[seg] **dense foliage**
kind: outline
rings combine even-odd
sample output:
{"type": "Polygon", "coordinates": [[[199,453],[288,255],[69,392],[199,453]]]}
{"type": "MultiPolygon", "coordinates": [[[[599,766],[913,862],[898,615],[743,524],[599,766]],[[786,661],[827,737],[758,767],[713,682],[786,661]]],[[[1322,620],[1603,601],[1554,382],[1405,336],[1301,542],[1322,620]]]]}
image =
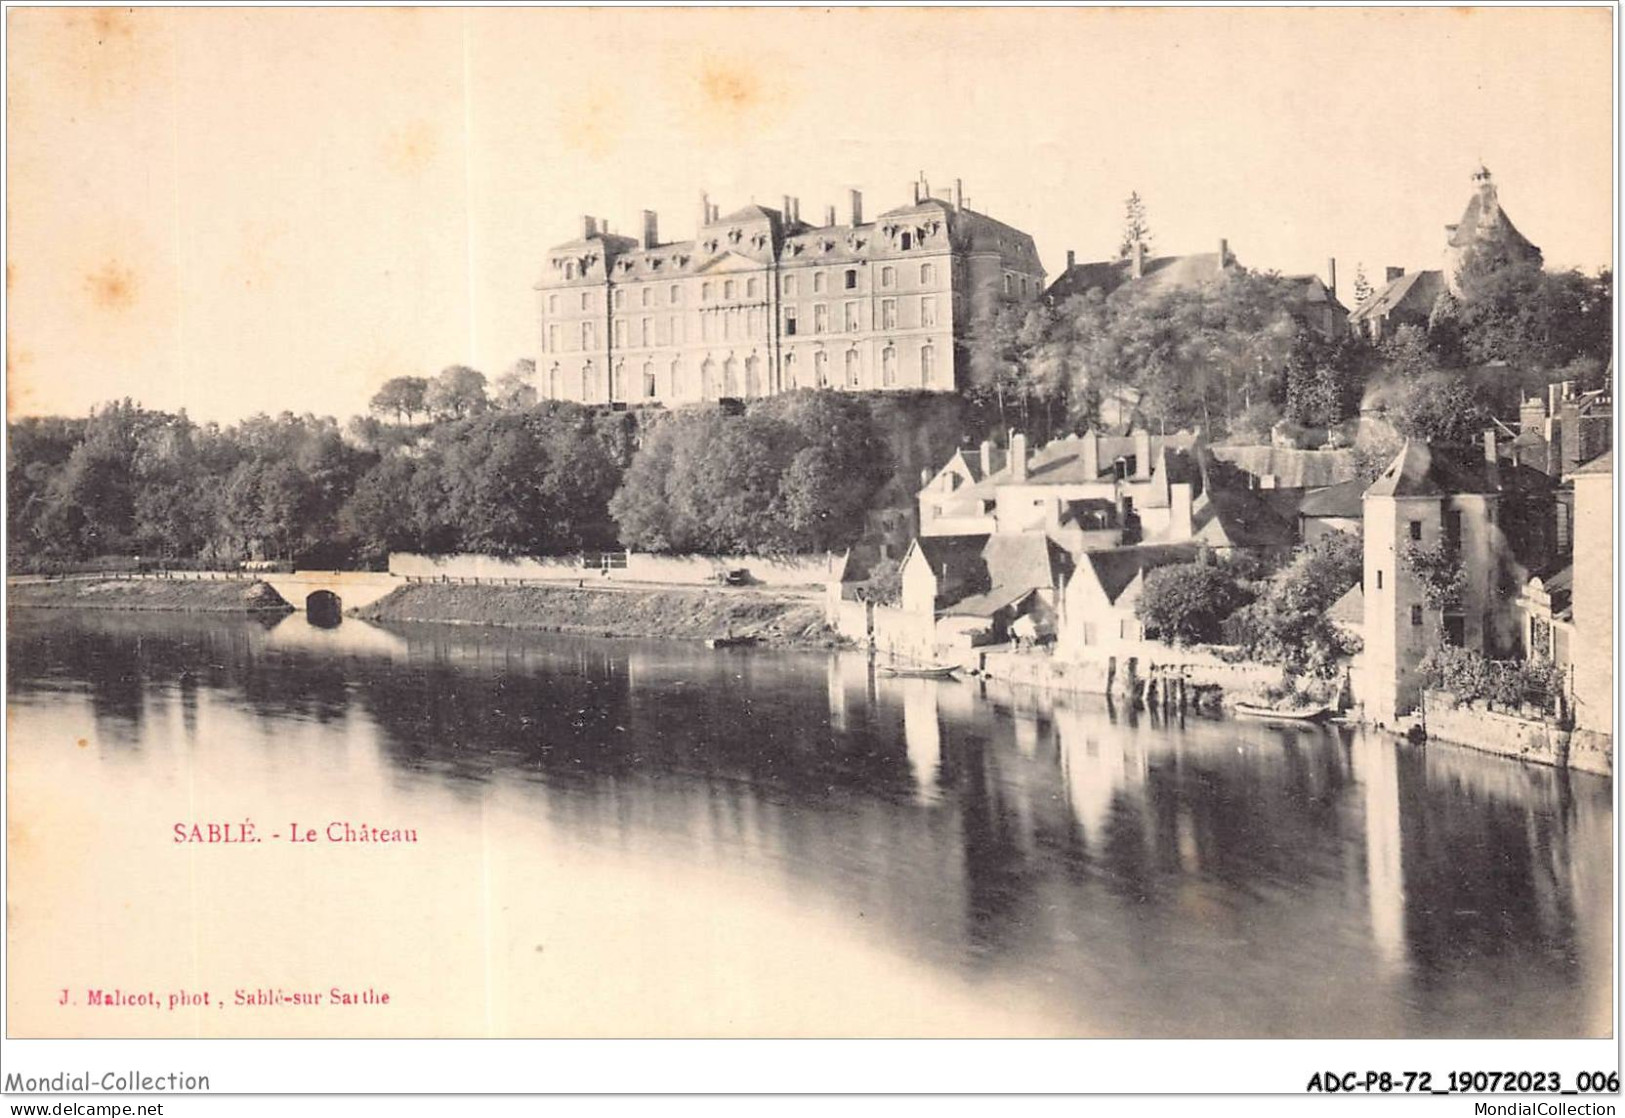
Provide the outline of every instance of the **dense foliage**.
{"type": "Polygon", "coordinates": [[[1460,702],[1483,700],[1514,711],[1526,704],[1546,710],[1559,709],[1564,691],[1564,671],[1547,660],[1500,661],[1492,660],[1473,650],[1446,645],[1434,649],[1420,664],[1419,669],[1425,688],[1450,692],[1460,702]]]}
{"type": "Polygon", "coordinates": [[[1219,640],[1223,620],[1246,600],[1245,592],[1234,578],[1212,565],[1196,562],[1158,568],[1147,573],[1141,594],[1135,605],[1136,614],[1150,637],[1178,645],[1219,640]]]}
{"type": "Polygon", "coordinates": [[[1225,623],[1226,638],[1244,649],[1249,658],[1321,676],[1333,674],[1340,660],[1357,651],[1357,641],[1332,623],[1325,612],[1361,578],[1363,557],[1360,537],[1344,533],[1329,533],[1297,548],[1290,562],[1271,578],[1259,584],[1255,599],[1234,612],[1225,623]]]}

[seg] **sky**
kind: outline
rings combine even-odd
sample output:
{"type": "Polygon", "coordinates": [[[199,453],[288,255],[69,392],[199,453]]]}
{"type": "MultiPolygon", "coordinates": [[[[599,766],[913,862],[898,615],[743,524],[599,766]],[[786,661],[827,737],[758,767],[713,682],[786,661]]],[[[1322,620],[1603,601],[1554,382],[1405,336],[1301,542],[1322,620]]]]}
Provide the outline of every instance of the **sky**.
{"type": "Polygon", "coordinates": [[[1323,274],[1331,256],[1347,303],[1358,263],[1377,281],[1385,266],[1436,267],[1481,162],[1493,172],[1505,210],[1553,267],[1609,265],[1613,240],[1612,12],[1608,8],[1244,9],[135,9],[12,9],[7,13],[7,415],[78,414],[118,397],[225,423],[259,411],[357,415],[384,380],[465,362],[494,377],[536,350],[534,285],[547,247],[578,235],[584,213],[636,236],[643,208],[658,211],[663,240],[691,238],[703,190],[723,210],[796,194],[807,218],[861,188],[868,216],[904,202],[922,171],[937,194],[961,179],[968,205],[1034,234],[1046,272],[1114,253],[1129,191],[1144,198],[1158,253],[1214,252],[1221,237],[1247,267],[1323,274]]]}

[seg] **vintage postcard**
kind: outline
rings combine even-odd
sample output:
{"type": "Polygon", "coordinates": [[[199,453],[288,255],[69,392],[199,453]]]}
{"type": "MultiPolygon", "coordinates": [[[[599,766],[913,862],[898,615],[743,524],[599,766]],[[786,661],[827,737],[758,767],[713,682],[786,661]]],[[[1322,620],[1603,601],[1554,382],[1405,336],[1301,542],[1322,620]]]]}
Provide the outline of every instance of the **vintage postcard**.
{"type": "MultiPolygon", "coordinates": [[[[7,13],[6,1035],[10,1038],[1602,1038],[1614,1030],[1613,471],[1613,8],[10,8],[7,13]]],[[[1601,1091],[1543,1063],[1505,1089],[1601,1091]]],[[[1480,1090],[1469,1069],[1433,1067],[1431,1089],[1480,1090]]]]}

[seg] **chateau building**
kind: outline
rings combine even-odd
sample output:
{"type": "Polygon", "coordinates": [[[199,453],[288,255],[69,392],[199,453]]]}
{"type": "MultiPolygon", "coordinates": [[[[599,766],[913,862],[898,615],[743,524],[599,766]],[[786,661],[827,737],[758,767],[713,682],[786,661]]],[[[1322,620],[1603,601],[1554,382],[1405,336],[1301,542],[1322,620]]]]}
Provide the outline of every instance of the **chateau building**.
{"type": "Polygon", "coordinates": [[[725,216],[703,195],[693,240],[661,242],[655,213],[644,211],[641,238],[613,234],[599,219],[584,217],[581,237],[550,249],[540,283],[540,349],[536,385],[542,397],[592,403],[681,403],[761,397],[799,388],[952,391],[964,383],[965,343],[976,324],[990,318],[1003,300],[1034,301],[1044,289],[1044,274],[1031,235],[966,207],[957,181],[950,199],[934,197],[923,180],[914,184],[912,202],[864,221],[862,194],[851,190],[847,220],[838,224],[833,205],[818,225],[801,220],[799,199],[786,196],[779,210],[752,204],[725,216]]]}

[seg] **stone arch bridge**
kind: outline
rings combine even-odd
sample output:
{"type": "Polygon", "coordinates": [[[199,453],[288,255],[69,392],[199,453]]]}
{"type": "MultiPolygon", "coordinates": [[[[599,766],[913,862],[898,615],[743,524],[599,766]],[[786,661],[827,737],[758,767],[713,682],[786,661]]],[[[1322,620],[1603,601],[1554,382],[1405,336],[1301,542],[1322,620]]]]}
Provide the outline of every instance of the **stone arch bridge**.
{"type": "Polygon", "coordinates": [[[288,573],[259,572],[254,576],[269,586],[292,607],[309,611],[334,612],[362,608],[382,598],[403,582],[398,576],[380,572],[326,571],[311,570],[288,573]]]}

